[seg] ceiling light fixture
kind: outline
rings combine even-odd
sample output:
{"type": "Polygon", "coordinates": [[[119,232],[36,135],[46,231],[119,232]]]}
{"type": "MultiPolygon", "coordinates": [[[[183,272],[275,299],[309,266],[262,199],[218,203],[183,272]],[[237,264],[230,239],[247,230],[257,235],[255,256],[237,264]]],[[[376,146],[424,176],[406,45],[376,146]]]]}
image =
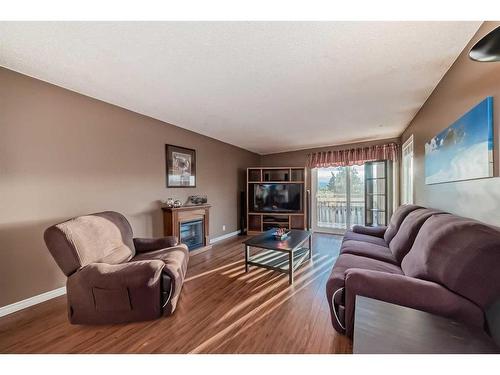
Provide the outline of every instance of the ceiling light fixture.
{"type": "Polygon", "coordinates": [[[480,62],[491,62],[500,61],[500,25],[481,39],[473,46],[469,53],[469,56],[472,60],[480,62]]]}

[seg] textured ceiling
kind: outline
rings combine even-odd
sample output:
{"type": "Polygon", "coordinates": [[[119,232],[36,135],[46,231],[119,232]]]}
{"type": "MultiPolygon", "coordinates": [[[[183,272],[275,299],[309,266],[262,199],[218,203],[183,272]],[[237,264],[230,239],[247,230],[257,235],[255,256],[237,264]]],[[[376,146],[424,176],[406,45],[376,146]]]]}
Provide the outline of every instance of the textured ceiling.
{"type": "Polygon", "coordinates": [[[399,136],[481,24],[477,22],[103,22],[0,22],[0,65],[72,90],[262,154],[320,146],[399,136]]]}

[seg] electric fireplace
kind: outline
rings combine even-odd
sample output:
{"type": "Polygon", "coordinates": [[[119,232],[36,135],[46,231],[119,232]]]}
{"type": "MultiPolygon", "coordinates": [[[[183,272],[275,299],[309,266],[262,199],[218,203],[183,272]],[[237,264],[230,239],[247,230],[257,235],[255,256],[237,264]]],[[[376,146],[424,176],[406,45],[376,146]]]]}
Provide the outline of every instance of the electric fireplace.
{"type": "Polygon", "coordinates": [[[209,233],[209,210],[211,206],[206,203],[201,204],[185,205],[178,207],[162,207],[164,228],[164,236],[176,236],[180,242],[188,246],[191,255],[196,254],[211,249],[209,233]]]}
{"type": "Polygon", "coordinates": [[[191,251],[204,246],[204,230],[203,219],[198,219],[200,220],[195,220],[183,222],[180,223],[180,241],[188,246],[189,250],[191,251]]]}

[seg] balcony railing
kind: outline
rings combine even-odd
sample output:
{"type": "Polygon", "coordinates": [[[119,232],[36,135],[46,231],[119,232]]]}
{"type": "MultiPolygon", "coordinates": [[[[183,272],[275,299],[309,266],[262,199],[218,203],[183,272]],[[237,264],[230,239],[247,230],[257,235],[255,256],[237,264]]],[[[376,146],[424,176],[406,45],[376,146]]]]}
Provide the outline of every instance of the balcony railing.
{"type": "MultiPolygon", "coordinates": [[[[317,227],[339,229],[346,229],[348,226],[348,208],[347,201],[330,198],[322,198],[317,201],[316,211],[317,213],[317,227]]],[[[365,204],[363,200],[359,200],[350,202],[350,208],[349,212],[350,216],[349,228],[356,224],[364,225],[365,221],[364,214],[365,216],[365,204]]]]}

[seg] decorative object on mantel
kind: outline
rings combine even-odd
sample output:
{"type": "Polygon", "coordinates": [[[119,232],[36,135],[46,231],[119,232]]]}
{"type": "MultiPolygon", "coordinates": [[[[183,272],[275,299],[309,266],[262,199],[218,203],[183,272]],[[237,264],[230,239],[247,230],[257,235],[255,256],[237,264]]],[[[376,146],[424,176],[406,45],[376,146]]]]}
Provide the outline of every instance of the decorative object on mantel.
{"type": "Polygon", "coordinates": [[[166,161],[167,187],[196,187],[196,150],[167,144],[165,145],[166,161]]]}
{"type": "Polygon", "coordinates": [[[277,228],[276,232],[273,233],[274,238],[277,240],[284,240],[289,236],[290,232],[290,230],[288,230],[285,228],[277,228]]]}
{"type": "Polygon", "coordinates": [[[311,168],[325,168],[343,166],[361,165],[367,162],[381,160],[390,160],[394,162],[398,161],[399,146],[395,143],[388,143],[390,144],[376,145],[365,147],[340,150],[317,152],[308,154],[307,166],[311,168]]]}
{"type": "Polygon", "coordinates": [[[173,204],[174,209],[175,208],[178,208],[182,206],[182,204],[180,200],[175,200],[173,204]]]}
{"type": "Polygon", "coordinates": [[[174,199],[172,198],[167,198],[166,200],[162,200],[161,203],[166,207],[173,207],[174,205],[174,199]]]}
{"type": "Polygon", "coordinates": [[[425,144],[425,184],[432,184],[493,177],[493,97],[487,97],[447,128],[442,131],[425,144]]]}
{"type": "Polygon", "coordinates": [[[500,26],[499,26],[485,36],[476,43],[472,48],[469,53],[469,57],[473,60],[479,62],[496,62],[500,61],[500,26]]]}
{"type": "Polygon", "coordinates": [[[185,204],[186,205],[196,205],[205,204],[208,202],[207,195],[193,195],[189,196],[185,204]]]}

